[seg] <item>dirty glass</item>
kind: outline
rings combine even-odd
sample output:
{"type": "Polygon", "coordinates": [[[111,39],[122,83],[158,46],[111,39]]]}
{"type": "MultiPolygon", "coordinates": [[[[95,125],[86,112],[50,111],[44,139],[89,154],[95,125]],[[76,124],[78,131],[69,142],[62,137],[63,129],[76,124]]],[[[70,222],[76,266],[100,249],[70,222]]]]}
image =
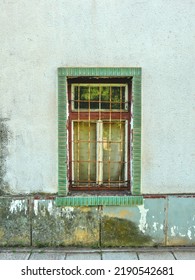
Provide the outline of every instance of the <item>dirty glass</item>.
{"type": "Polygon", "coordinates": [[[112,181],[112,182],[117,184],[119,181],[123,181],[124,179],[124,160],[125,142],[124,144],[125,138],[125,126],[124,122],[113,122],[111,123],[104,123],[103,126],[103,183],[108,182],[112,181]]]}
{"type": "MultiPolygon", "coordinates": [[[[97,164],[98,164],[96,156],[97,155],[97,123],[93,122],[85,122],[82,121],[78,122],[74,122],[73,138],[74,148],[74,156],[73,160],[74,164],[74,183],[78,182],[81,185],[86,185],[87,182],[91,184],[95,184],[100,174],[96,174],[97,170],[97,164]]],[[[100,159],[102,168],[102,177],[101,181],[103,184],[110,183],[114,186],[118,185],[120,182],[124,181],[124,177],[125,155],[124,157],[125,149],[125,123],[119,121],[115,122],[111,122],[105,121],[103,124],[102,139],[98,141],[99,144],[102,150],[102,158],[100,159]]]]}
{"type": "Polygon", "coordinates": [[[99,86],[95,85],[83,85],[79,86],[74,86],[74,94],[73,98],[74,105],[74,109],[89,110],[104,110],[109,111],[116,110],[120,111],[121,110],[125,110],[125,86],[123,85],[103,85],[99,86]]]}
{"type": "Polygon", "coordinates": [[[73,138],[74,154],[74,159],[73,157],[74,165],[74,181],[86,182],[89,181],[96,181],[96,124],[92,122],[74,122],[73,138]]]}

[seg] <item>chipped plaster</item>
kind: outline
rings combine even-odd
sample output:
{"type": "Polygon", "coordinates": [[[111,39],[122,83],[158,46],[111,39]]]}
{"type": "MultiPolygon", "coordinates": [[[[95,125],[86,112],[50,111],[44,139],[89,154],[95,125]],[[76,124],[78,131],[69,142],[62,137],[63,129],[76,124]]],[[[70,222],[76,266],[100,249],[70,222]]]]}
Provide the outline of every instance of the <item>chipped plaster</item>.
{"type": "Polygon", "coordinates": [[[145,233],[147,228],[148,228],[147,219],[147,214],[149,210],[150,209],[147,209],[143,206],[145,205],[140,205],[142,206],[138,206],[139,212],[140,210],[140,216],[141,214],[139,224],[139,229],[144,233],[145,233]]]}
{"type": "Polygon", "coordinates": [[[27,205],[25,200],[12,200],[10,204],[9,210],[12,214],[15,213],[20,212],[24,210],[26,215],[28,208],[27,210],[27,205]]]}

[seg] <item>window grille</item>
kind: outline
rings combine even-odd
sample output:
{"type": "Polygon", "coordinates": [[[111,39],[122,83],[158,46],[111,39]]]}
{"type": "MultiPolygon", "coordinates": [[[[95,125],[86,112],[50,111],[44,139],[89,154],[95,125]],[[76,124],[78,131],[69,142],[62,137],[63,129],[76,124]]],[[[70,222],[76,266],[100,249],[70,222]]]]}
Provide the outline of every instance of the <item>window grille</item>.
{"type": "Polygon", "coordinates": [[[87,82],[78,81],[78,79],[68,79],[69,114],[69,178],[70,190],[130,190],[130,136],[131,80],[111,81],[107,79],[96,81],[92,80],[87,82]]]}

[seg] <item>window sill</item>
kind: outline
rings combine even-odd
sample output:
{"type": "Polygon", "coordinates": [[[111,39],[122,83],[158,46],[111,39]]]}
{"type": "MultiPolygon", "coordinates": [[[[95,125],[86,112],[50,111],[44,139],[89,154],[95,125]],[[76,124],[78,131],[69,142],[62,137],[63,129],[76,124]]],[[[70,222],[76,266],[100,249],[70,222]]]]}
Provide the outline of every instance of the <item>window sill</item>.
{"type": "Polygon", "coordinates": [[[60,196],[56,197],[55,201],[55,205],[58,207],[69,206],[131,206],[142,205],[143,203],[143,196],[139,195],[111,195],[95,195],[79,194],[81,195],[64,196],[60,197],[60,196]]]}

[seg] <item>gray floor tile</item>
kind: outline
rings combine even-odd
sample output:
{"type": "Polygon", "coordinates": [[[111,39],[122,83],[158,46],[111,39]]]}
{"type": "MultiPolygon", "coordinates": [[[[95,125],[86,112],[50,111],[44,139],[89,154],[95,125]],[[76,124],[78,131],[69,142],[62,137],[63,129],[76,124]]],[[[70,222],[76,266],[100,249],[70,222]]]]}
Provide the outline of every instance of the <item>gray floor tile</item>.
{"type": "Polygon", "coordinates": [[[170,252],[154,252],[150,251],[152,252],[139,252],[138,255],[140,260],[175,260],[175,259],[172,253],[170,252]]]}
{"type": "Polygon", "coordinates": [[[137,259],[137,254],[134,252],[103,252],[102,255],[102,259],[105,260],[137,260],[138,258],[137,259]]]}
{"type": "Polygon", "coordinates": [[[66,260],[101,260],[101,255],[98,253],[68,253],[66,257],[66,260]]]}
{"type": "Polygon", "coordinates": [[[174,250],[174,254],[177,260],[195,260],[195,252],[186,252],[188,251],[175,252],[174,250]]]}
{"type": "Polygon", "coordinates": [[[43,253],[32,253],[30,257],[30,260],[64,260],[65,258],[65,253],[54,253],[47,252],[43,253]]]}
{"type": "Polygon", "coordinates": [[[0,255],[0,260],[27,260],[30,254],[31,253],[27,253],[13,252],[1,252],[0,255]]]}

